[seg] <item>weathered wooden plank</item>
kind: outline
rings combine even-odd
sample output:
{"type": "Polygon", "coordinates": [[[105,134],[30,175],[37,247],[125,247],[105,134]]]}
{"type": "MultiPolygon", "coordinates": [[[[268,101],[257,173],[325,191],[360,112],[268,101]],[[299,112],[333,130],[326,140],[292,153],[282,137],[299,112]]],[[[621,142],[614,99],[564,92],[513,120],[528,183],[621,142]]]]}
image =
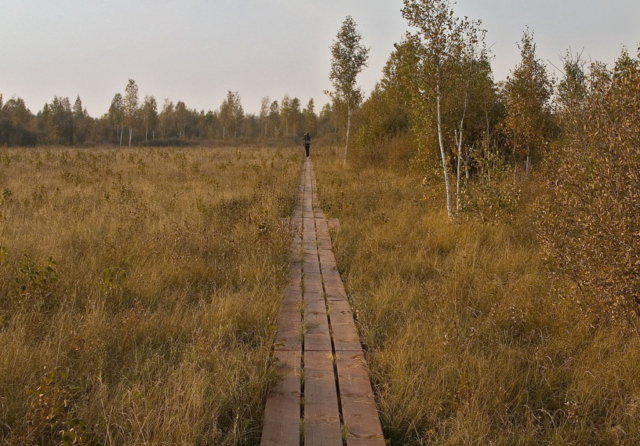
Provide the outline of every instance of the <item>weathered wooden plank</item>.
{"type": "Polygon", "coordinates": [[[362,348],[357,330],[353,322],[349,323],[333,323],[333,319],[331,325],[333,337],[333,344],[336,352],[355,352],[362,351],[362,348]]]}
{"type": "Polygon", "coordinates": [[[346,291],[341,283],[327,282],[325,280],[325,288],[328,301],[335,300],[346,300],[347,296],[346,291]]]}
{"type": "Polygon", "coordinates": [[[329,313],[334,321],[341,323],[345,323],[353,321],[353,315],[351,307],[347,300],[333,300],[331,301],[327,301],[329,309],[329,313]]]}
{"type": "Polygon", "coordinates": [[[323,313],[326,315],[327,311],[326,307],[326,303],[323,296],[315,297],[308,296],[305,300],[304,305],[304,313],[323,313]]]}
{"type": "MultiPolygon", "coordinates": [[[[303,262],[303,268],[304,274],[306,278],[310,277],[312,275],[320,276],[321,273],[319,264],[317,260],[313,261],[309,261],[305,259],[303,262]]],[[[321,278],[320,280],[320,284],[321,282],[321,278]]]]}
{"type": "Polygon", "coordinates": [[[331,241],[327,240],[320,240],[319,238],[318,242],[317,247],[318,245],[318,249],[324,250],[331,249],[331,241]]]}
{"type": "Polygon", "coordinates": [[[283,304],[293,303],[294,305],[302,301],[302,289],[301,285],[290,285],[285,287],[283,300],[283,304]]]}
{"type": "Polygon", "coordinates": [[[277,318],[277,334],[274,348],[282,350],[301,350],[302,344],[302,324],[301,303],[301,299],[295,298],[285,298],[277,318]]]}
{"type": "Polygon", "coordinates": [[[304,441],[305,446],[342,446],[342,438],[333,360],[333,355],[329,352],[306,352],[304,357],[305,377],[305,391],[304,418],[305,422],[304,441]]]}
{"type": "Polygon", "coordinates": [[[292,265],[287,276],[288,287],[300,287],[302,279],[302,271],[300,265],[292,265]]]}
{"type": "Polygon", "coordinates": [[[345,433],[348,446],[361,445],[383,446],[385,444],[378,413],[373,394],[367,369],[364,367],[365,361],[362,353],[344,352],[336,352],[336,362],[345,433]]]}
{"type": "MultiPolygon", "coordinates": [[[[342,436],[346,434],[347,446],[381,446],[385,444],[355,323],[346,292],[338,271],[329,231],[330,225],[318,203],[316,191],[316,178],[312,163],[307,160],[302,171],[298,205],[290,222],[296,233],[290,249],[292,265],[288,278],[290,285],[286,288],[282,308],[278,316],[278,335],[275,349],[275,354],[297,355],[298,367],[300,363],[300,350],[304,337],[305,391],[304,441],[306,446],[325,445],[343,445],[342,436]],[[344,422],[341,427],[336,380],[339,380],[344,422]],[[337,376],[335,372],[333,348],[335,348],[337,376]]],[[[289,407],[291,413],[273,408],[272,395],[268,399],[267,416],[277,412],[284,414],[280,424],[269,424],[267,417],[261,445],[276,445],[300,444],[300,383],[298,378],[297,409],[295,397],[289,407]],[[283,427],[285,418],[293,421],[293,427],[283,427]]],[[[295,385],[295,382],[285,380],[278,386],[295,385]]]]}
{"type": "Polygon", "coordinates": [[[353,316],[349,303],[345,300],[332,300],[328,302],[334,347],[336,351],[360,351],[362,348],[353,316]]]}
{"type": "Polygon", "coordinates": [[[303,251],[305,255],[314,255],[317,257],[318,253],[317,248],[318,250],[318,247],[315,239],[311,240],[305,239],[305,240],[302,245],[303,251]]]}
{"type": "Polygon", "coordinates": [[[331,339],[326,310],[319,312],[304,311],[304,351],[318,351],[331,352],[332,350],[331,339]]]}
{"type": "Polygon", "coordinates": [[[347,446],[386,446],[387,443],[385,442],[384,438],[370,438],[372,439],[364,438],[356,438],[350,437],[347,433],[347,446]]]}
{"type": "Polygon", "coordinates": [[[334,254],[332,250],[330,249],[323,248],[319,248],[318,253],[321,263],[326,262],[335,264],[336,263],[336,259],[334,254]]]}
{"type": "Polygon", "coordinates": [[[313,295],[315,297],[317,296],[323,300],[324,300],[324,291],[321,279],[321,273],[306,273],[304,276],[304,288],[305,294],[313,295]]]}
{"type": "Polygon", "coordinates": [[[277,363],[276,367],[282,376],[282,380],[270,391],[266,405],[264,423],[260,446],[300,446],[301,396],[301,351],[276,351],[273,358],[277,363]]]}

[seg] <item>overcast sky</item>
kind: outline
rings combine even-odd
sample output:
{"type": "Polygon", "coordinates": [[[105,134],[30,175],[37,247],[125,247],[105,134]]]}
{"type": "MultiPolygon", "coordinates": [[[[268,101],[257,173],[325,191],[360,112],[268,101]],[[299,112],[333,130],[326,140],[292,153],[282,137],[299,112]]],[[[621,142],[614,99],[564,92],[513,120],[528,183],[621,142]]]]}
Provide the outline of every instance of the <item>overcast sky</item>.
{"type": "MultiPolygon", "coordinates": [[[[229,90],[240,92],[245,112],[258,112],[261,98],[266,96],[279,101],[285,93],[300,98],[304,105],[313,96],[318,108],[328,100],[323,91],[329,88],[330,46],[345,16],[351,15],[358,25],[366,45],[371,47],[369,66],[357,80],[367,93],[373,88],[390,53],[408,27],[401,16],[402,0],[12,0],[0,0],[0,91],[6,100],[15,95],[23,98],[33,113],[37,112],[56,95],[70,97],[72,103],[78,94],[92,116],[97,117],[106,112],[115,93],[123,91],[130,77],[138,83],[141,96],[152,93],[161,105],[165,98],[184,101],[189,108],[216,110],[229,90]]],[[[640,39],[640,0],[459,0],[454,8],[458,15],[481,20],[488,31],[487,42],[492,48],[496,81],[504,79],[519,60],[518,42],[526,25],[534,30],[540,58],[559,66],[560,55],[570,47],[575,51],[584,51],[584,57],[612,63],[625,44],[635,56],[640,39]]]]}

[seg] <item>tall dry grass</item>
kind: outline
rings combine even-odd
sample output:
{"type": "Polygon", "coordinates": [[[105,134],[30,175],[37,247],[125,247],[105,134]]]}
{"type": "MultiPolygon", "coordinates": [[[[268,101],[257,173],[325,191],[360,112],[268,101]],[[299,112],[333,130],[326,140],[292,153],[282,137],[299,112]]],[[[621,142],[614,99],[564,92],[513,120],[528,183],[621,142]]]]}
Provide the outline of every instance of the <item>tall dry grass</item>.
{"type": "Polygon", "coordinates": [[[289,261],[290,230],[280,221],[295,207],[301,159],[295,151],[272,149],[76,149],[0,149],[0,443],[11,444],[199,445],[204,444],[253,444],[258,441],[266,388],[276,379],[268,361],[275,318],[289,261]]]}
{"type": "MultiPolygon", "coordinates": [[[[532,223],[536,210],[531,206],[540,190],[537,179],[519,181],[520,197],[510,202],[514,213],[508,217],[487,221],[488,213],[472,213],[454,224],[448,221],[440,182],[426,182],[415,172],[355,162],[343,168],[339,150],[316,150],[315,159],[320,203],[329,216],[341,219],[341,229],[332,235],[337,258],[366,350],[386,436],[395,445],[448,444],[508,445],[569,444],[640,444],[640,338],[613,326],[595,324],[591,314],[575,303],[573,285],[550,275],[532,223]]],[[[506,194],[513,186],[497,184],[506,194]]],[[[504,179],[512,184],[513,177],[504,179]]]]}

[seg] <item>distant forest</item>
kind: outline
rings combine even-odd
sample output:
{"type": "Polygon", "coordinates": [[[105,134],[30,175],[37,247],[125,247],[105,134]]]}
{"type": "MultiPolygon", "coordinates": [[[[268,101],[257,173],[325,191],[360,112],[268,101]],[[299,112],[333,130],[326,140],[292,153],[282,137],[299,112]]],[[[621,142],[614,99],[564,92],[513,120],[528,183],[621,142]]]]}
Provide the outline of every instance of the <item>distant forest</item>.
{"type": "Polygon", "coordinates": [[[108,112],[95,119],[89,115],[79,96],[73,102],[67,97],[54,96],[52,101],[44,105],[43,109],[34,114],[19,96],[5,101],[0,92],[0,145],[17,146],[56,145],[96,145],[101,144],[132,145],[181,145],[191,142],[213,140],[238,140],[243,142],[270,139],[297,139],[307,131],[317,136],[338,132],[331,104],[327,104],[317,113],[313,98],[303,107],[299,98],[286,95],[279,101],[264,97],[259,115],[244,112],[239,93],[230,91],[218,109],[213,111],[191,109],[182,101],[174,102],[166,98],[160,106],[152,94],[140,99],[136,82],[130,79],[123,92],[114,94],[108,112]]]}
{"type": "MultiPolygon", "coordinates": [[[[415,6],[405,8],[402,15],[417,32],[405,35],[388,58],[381,79],[367,97],[353,84],[352,100],[341,94],[330,94],[330,100],[318,111],[312,98],[305,106],[297,97],[284,96],[280,101],[264,97],[258,114],[244,112],[239,93],[230,91],[217,110],[192,110],[185,102],[166,99],[161,105],[152,94],[141,97],[136,80],[130,79],[122,92],[115,94],[107,111],[100,117],[90,117],[79,96],[73,102],[67,97],[55,97],[34,115],[20,97],[4,98],[0,92],[0,146],[79,145],[164,146],[221,141],[228,144],[254,142],[294,143],[307,131],[316,139],[329,135],[334,143],[344,139],[353,114],[354,156],[381,160],[389,156],[389,141],[406,142],[395,146],[402,150],[406,159],[442,164],[448,195],[451,202],[450,176],[459,185],[461,176],[487,173],[498,161],[529,172],[531,165],[542,160],[551,143],[559,141],[587,119],[588,110],[596,111],[615,94],[633,94],[640,69],[640,61],[624,47],[613,67],[597,61],[587,63],[581,55],[568,51],[560,65],[561,78],[555,78],[537,55],[533,32],[527,29],[518,45],[522,57],[505,81],[495,82],[491,64],[492,56],[485,43],[485,32],[479,21],[456,18],[446,2],[438,2],[439,8],[449,14],[446,21],[438,20],[438,10],[424,12],[415,6]]],[[[350,17],[347,30],[355,43],[362,39],[350,17]]],[[[625,104],[615,112],[623,114],[632,105],[625,104]]],[[[451,214],[452,202],[447,204],[451,214]]]]}

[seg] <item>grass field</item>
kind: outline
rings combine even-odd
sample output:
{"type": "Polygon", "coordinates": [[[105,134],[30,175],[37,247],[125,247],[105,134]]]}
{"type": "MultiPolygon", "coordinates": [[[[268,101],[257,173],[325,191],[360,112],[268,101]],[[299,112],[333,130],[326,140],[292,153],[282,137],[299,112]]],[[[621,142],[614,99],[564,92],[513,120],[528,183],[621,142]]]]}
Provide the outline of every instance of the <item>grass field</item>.
{"type": "MultiPolygon", "coordinates": [[[[484,219],[492,213],[473,211],[452,224],[447,216],[441,179],[427,179],[411,170],[353,162],[343,167],[340,150],[327,149],[314,152],[320,203],[328,217],[339,217],[342,229],[333,234],[334,249],[366,349],[385,433],[394,445],[440,444],[445,445],[640,444],[640,339],[636,333],[599,321],[580,304],[580,295],[572,285],[551,274],[536,235],[537,198],[543,191],[537,178],[519,180],[520,200],[509,211],[484,219]]],[[[494,183],[488,197],[510,189],[513,176],[509,174],[506,184],[494,183]]]]}
{"type": "Polygon", "coordinates": [[[0,149],[0,444],[152,444],[156,445],[255,444],[258,440],[266,390],[276,377],[269,363],[274,318],[278,309],[289,261],[290,230],[280,219],[290,214],[296,202],[301,160],[299,151],[284,149],[50,149],[0,149]]]}
{"type": "MultiPolygon", "coordinates": [[[[291,214],[296,202],[301,160],[300,149],[148,149],[0,149],[0,444],[205,445],[258,444],[266,391],[277,379],[268,359],[289,260],[290,231],[280,218],[291,214]]],[[[365,347],[386,437],[395,445],[448,444],[536,445],[541,444],[640,444],[640,339],[637,333],[603,321],[581,304],[580,291],[549,269],[537,236],[537,199],[544,191],[538,178],[518,179],[518,200],[509,198],[512,176],[477,193],[484,197],[453,223],[447,218],[441,183],[400,166],[407,163],[342,163],[339,149],[314,148],[320,203],[329,217],[340,218],[341,228],[333,234],[334,249],[365,347]]]]}

